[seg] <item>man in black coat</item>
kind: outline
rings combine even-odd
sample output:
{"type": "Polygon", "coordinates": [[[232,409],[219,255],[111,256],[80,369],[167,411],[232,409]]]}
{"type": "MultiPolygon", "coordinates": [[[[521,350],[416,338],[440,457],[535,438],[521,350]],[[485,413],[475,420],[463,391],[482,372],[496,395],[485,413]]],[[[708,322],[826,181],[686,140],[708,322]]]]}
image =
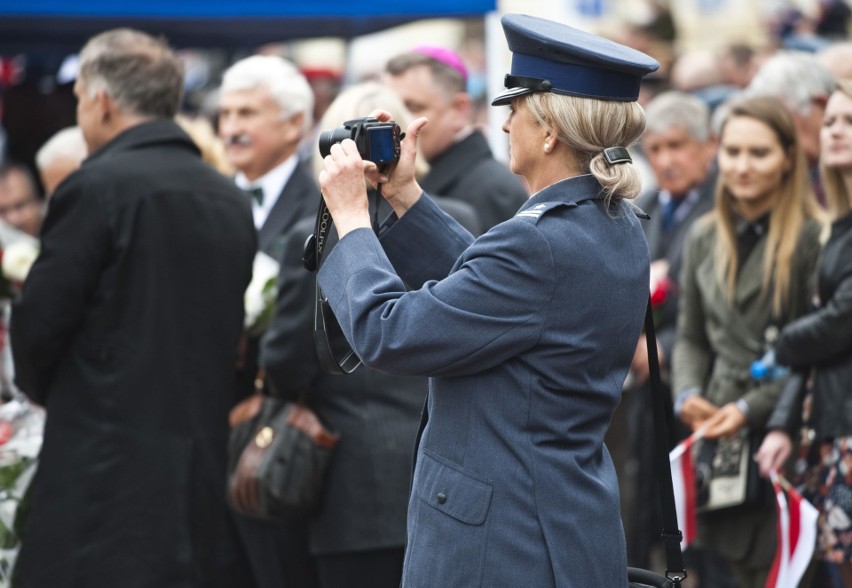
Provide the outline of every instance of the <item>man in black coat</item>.
{"type": "Polygon", "coordinates": [[[228,411],[233,401],[233,365],[243,320],[243,293],[250,279],[256,239],[246,198],[231,183],[203,163],[196,147],[171,119],[179,106],[183,84],[181,61],[162,42],[130,29],[117,29],[93,37],[82,50],[76,88],[78,116],[91,156],[54,194],[42,233],[42,250],[13,309],[11,330],[18,384],[34,401],[46,405],[47,417],[42,452],[17,571],[21,588],[208,587],[217,585],[218,541],[225,514],[223,501],[228,411]]]}
{"type": "Polygon", "coordinates": [[[417,144],[430,166],[429,173],[419,182],[423,189],[431,195],[451,197],[470,203],[477,212],[483,232],[514,215],[529,196],[521,180],[493,156],[485,136],[472,126],[472,100],[466,89],[467,71],[459,56],[446,48],[421,46],[393,58],[386,64],[387,83],[402,99],[413,116],[426,116],[430,123],[423,128],[417,144]]]}

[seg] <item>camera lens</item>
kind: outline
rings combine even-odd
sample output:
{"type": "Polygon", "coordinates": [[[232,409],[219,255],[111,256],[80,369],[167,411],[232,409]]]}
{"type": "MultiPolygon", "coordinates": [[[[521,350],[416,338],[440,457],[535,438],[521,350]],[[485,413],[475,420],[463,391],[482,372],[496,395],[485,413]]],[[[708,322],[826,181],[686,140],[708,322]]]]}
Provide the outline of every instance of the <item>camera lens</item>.
{"type": "Polygon", "coordinates": [[[325,157],[330,154],[330,150],[333,145],[351,137],[352,133],[350,128],[344,127],[338,127],[333,129],[322,131],[319,136],[318,145],[321,156],[325,157]]]}

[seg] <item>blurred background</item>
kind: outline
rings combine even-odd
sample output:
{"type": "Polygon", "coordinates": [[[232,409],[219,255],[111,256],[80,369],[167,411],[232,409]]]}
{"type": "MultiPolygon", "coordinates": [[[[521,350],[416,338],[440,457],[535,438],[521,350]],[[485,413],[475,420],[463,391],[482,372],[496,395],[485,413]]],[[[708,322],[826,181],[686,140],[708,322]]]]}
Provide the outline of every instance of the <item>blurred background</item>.
{"type": "Polygon", "coordinates": [[[215,125],[216,93],[222,71],[233,62],[253,53],[276,53],[292,59],[303,71],[317,92],[317,116],[343,86],[379,76],[387,58],[423,42],[439,44],[458,50],[470,71],[469,90],[480,106],[478,122],[484,127],[497,157],[505,159],[506,148],[499,127],[506,113],[486,107],[487,98],[500,90],[510,58],[498,20],[503,12],[520,12],[557,20],[618,40],[653,55],[664,67],[648,83],[648,95],[653,95],[655,83],[695,91],[721,84],[737,85],[738,70],[756,67],[758,57],[783,47],[814,51],[834,41],[848,38],[849,0],[409,0],[395,4],[345,0],[181,0],[26,0],[0,0],[0,160],[16,160],[32,167],[35,152],[55,131],[75,123],[75,102],[72,91],[76,70],[76,53],[89,36],[110,28],[128,26],[163,36],[179,51],[187,66],[185,112],[208,116],[215,125]]]}

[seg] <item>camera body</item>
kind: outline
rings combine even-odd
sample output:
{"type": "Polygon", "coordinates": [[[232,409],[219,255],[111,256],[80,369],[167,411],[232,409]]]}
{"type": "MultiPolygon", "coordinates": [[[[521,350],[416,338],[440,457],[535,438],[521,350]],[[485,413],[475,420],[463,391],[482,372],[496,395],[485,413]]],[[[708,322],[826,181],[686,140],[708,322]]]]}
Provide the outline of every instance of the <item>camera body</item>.
{"type": "Polygon", "coordinates": [[[339,143],[345,139],[352,139],[356,144],[359,153],[364,160],[372,161],[378,166],[395,163],[400,157],[400,143],[404,136],[399,126],[394,121],[382,122],[372,117],[363,117],[344,122],[342,126],[321,132],[318,141],[320,154],[324,157],[328,156],[332,145],[339,143]]]}

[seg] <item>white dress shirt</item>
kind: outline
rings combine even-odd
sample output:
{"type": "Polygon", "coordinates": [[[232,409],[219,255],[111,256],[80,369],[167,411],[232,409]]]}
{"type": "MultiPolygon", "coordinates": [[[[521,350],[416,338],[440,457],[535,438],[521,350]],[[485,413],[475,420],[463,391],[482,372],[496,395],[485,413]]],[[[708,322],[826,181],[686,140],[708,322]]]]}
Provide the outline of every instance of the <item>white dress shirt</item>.
{"type": "Polygon", "coordinates": [[[252,197],[252,208],[254,223],[257,231],[263,226],[270,212],[275,205],[282,191],[289,180],[298,163],[298,156],[295,154],[251,183],[241,171],[235,175],[235,184],[244,191],[260,187],[263,191],[263,200],[261,205],[252,197]]]}

